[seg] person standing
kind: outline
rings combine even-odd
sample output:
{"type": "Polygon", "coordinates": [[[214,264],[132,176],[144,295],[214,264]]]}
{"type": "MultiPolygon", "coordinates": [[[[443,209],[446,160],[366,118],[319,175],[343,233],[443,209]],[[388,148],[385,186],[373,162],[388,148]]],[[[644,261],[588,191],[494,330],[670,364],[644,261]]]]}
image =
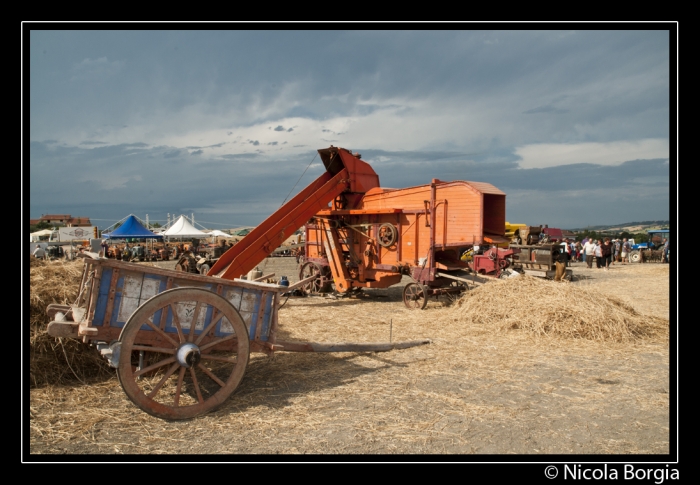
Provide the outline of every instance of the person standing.
{"type": "Polygon", "coordinates": [[[615,262],[619,262],[621,244],[619,239],[614,239],[613,242],[614,252],[612,262],[614,266],[615,262]]]}
{"type": "Polygon", "coordinates": [[[599,270],[602,266],[602,252],[600,240],[596,240],[595,243],[595,249],[594,253],[596,260],[596,266],[599,270]]]}
{"type": "Polygon", "coordinates": [[[626,264],[629,260],[629,254],[631,251],[631,245],[628,240],[627,238],[623,238],[623,242],[621,248],[621,258],[622,264],[626,264]]]}
{"type": "Polygon", "coordinates": [[[583,254],[582,249],[582,244],[580,241],[576,241],[575,244],[575,259],[577,262],[581,262],[583,254]]]}
{"type": "Polygon", "coordinates": [[[561,282],[566,273],[566,266],[569,258],[569,254],[566,249],[565,243],[561,243],[559,252],[555,258],[555,272],[554,281],[558,281],[561,282]]]}
{"type": "Polygon", "coordinates": [[[595,241],[592,239],[588,239],[584,246],[584,253],[585,257],[584,260],[586,263],[588,268],[591,269],[594,256],[595,256],[595,241]]]}
{"type": "Polygon", "coordinates": [[[668,254],[669,242],[667,238],[664,238],[663,241],[662,252],[663,250],[662,257],[662,263],[668,263],[668,254]]]}
{"type": "Polygon", "coordinates": [[[612,256],[614,248],[609,237],[607,237],[604,242],[601,246],[601,252],[602,260],[601,264],[605,271],[608,271],[612,261],[612,256]]]}

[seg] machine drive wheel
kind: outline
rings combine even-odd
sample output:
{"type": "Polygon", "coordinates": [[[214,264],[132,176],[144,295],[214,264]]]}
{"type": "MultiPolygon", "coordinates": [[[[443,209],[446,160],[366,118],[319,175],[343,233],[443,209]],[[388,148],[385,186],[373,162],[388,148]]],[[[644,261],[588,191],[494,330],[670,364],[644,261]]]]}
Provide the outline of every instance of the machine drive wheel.
{"type": "Polygon", "coordinates": [[[418,283],[409,283],[404,287],[403,294],[403,301],[407,308],[412,309],[425,309],[428,300],[429,288],[418,283]]]}
{"type": "Polygon", "coordinates": [[[449,288],[456,288],[462,290],[458,293],[444,293],[449,301],[454,302],[460,299],[463,292],[470,290],[467,284],[457,281],[452,281],[449,286],[449,288]]]}
{"type": "Polygon", "coordinates": [[[388,248],[395,244],[397,240],[398,231],[395,226],[389,223],[384,223],[379,227],[377,240],[380,246],[388,248]]]}
{"type": "Polygon", "coordinates": [[[306,294],[311,294],[332,291],[332,282],[322,282],[322,277],[327,280],[329,273],[329,268],[320,266],[319,264],[309,261],[303,263],[300,269],[299,278],[300,280],[305,279],[316,274],[317,278],[306,284],[302,288],[306,294]]]}
{"type": "Polygon", "coordinates": [[[200,274],[204,275],[208,275],[207,274],[210,269],[210,265],[207,263],[203,263],[205,264],[202,264],[199,270],[200,274]]]}
{"type": "Polygon", "coordinates": [[[165,291],[147,300],[128,319],[119,337],[120,347],[117,372],[120,384],[131,401],[148,414],[165,419],[188,419],[211,411],[221,406],[241,382],[249,359],[249,336],[245,323],[236,309],[224,298],[210,291],[198,288],[184,287],[165,291]],[[143,340],[157,335],[162,338],[154,346],[143,344],[143,340]],[[159,324],[164,320],[171,332],[162,331],[159,324]]]}
{"type": "Polygon", "coordinates": [[[629,255],[629,261],[632,263],[637,263],[641,262],[641,252],[638,250],[633,250],[629,255]]]}

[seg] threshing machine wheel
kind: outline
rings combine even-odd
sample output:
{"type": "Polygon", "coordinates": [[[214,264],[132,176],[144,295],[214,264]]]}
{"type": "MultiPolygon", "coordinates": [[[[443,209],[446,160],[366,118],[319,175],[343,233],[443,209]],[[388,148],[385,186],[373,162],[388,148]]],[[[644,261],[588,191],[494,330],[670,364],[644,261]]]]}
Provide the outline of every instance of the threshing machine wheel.
{"type": "Polygon", "coordinates": [[[175,270],[185,272],[198,274],[199,272],[196,267],[196,259],[190,255],[184,254],[186,255],[181,256],[178,261],[175,265],[175,270]]]}
{"type": "Polygon", "coordinates": [[[462,292],[469,290],[469,288],[467,284],[457,281],[452,281],[449,286],[449,288],[453,289],[457,288],[461,290],[459,293],[455,293],[449,292],[445,293],[447,299],[453,302],[457,301],[462,295],[462,292]]]}
{"type": "Polygon", "coordinates": [[[379,244],[383,247],[390,247],[396,243],[398,234],[397,230],[395,226],[389,223],[384,223],[379,227],[377,240],[379,244]]]}
{"type": "Polygon", "coordinates": [[[122,330],[119,340],[121,344],[117,372],[120,384],[131,401],[148,414],[165,419],[188,419],[216,409],[232,394],[242,380],[249,358],[249,336],[245,323],[236,309],[224,298],[210,291],[198,288],[184,287],[165,291],[147,300],[130,317],[122,330]],[[161,337],[156,345],[146,345],[139,342],[149,333],[161,337]],[[178,330],[168,334],[160,329],[161,313],[163,319],[178,330]],[[213,332],[220,321],[222,325],[230,324],[227,331],[219,336],[213,332]],[[197,336],[194,331],[200,321],[209,323],[200,327],[201,333],[197,336]],[[207,335],[211,336],[210,341],[202,342],[207,335]]]}
{"type": "Polygon", "coordinates": [[[629,255],[629,261],[633,263],[637,263],[641,262],[641,251],[637,250],[633,250],[629,255]]]}
{"type": "Polygon", "coordinates": [[[410,309],[424,309],[427,305],[429,290],[427,286],[412,282],[405,286],[403,292],[403,300],[405,305],[410,309]]]}
{"type": "Polygon", "coordinates": [[[325,276],[327,280],[328,272],[318,264],[311,261],[306,261],[301,267],[299,275],[300,280],[305,279],[316,274],[317,278],[306,284],[302,288],[304,292],[308,294],[324,292],[325,291],[329,291],[330,287],[330,282],[322,283],[321,279],[325,276]]]}

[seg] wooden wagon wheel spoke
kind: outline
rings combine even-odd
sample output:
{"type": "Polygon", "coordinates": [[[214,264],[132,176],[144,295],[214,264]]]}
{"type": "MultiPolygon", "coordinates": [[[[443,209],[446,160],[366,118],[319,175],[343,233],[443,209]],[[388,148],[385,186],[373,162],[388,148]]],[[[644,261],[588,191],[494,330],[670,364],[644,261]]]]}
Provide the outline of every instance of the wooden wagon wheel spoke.
{"type": "Polygon", "coordinates": [[[226,384],[221,380],[208,369],[205,367],[200,363],[197,367],[209,377],[222,387],[226,384]]]}
{"type": "Polygon", "coordinates": [[[196,325],[198,319],[199,313],[201,306],[201,302],[197,302],[195,306],[195,307],[190,325],[189,333],[188,338],[188,342],[192,342],[194,338],[196,325]]]}
{"type": "Polygon", "coordinates": [[[174,398],[174,406],[179,406],[179,400],[182,388],[182,384],[183,382],[186,369],[185,367],[181,367],[180,370],[176,387],[176,390],[174,398]]]}
{"type": "Polygon", "coordinates": [[[214,318],[212,320],[205,328],[195,342],[196,345],[199,345],[203,339],[207,336],[214,326],[223,318],[223,313],[218,311],[218,315],[214,318]]]}
{"type": "Polygon", "coordinates": [[[204,403],[204,399],[202,395],[201,389],[198,382],[196,375],[195,369],[193,368],[188,369],[190,370],[191,377],[193,381],[193,385],[196,392],[197,399],[200,404],[204,403]]]}
{"type": "Polygon", "coordinates": [[[168,307],[172,316],[172,320],[177,330],[178,335],[180,343],[185,342],[186,338],[182,330],[178,315],[174,308],[172,304],[168,306],[168,307]]]}
{"type": "Polygon", "coordinates": [[[151,352],[155,352],[169,354],[174,354],[177,350],[176,348],[172,348],[156,347],[144,345],[134,345],[132,350],[141,350],[151,352]]]}
{"type": "Polygon", "coordinates": [[[246,326],[237,310],[224,298],[211,291],[199,288],[182,287],[162,292],[142,304],[127,321],[120,336],[121,348],[117,373],[121,384],[129,399],[147,413],[164,419],[187,419],[209,412],[218,407],[233,393],[242,379],[248,362],[250,339],[246,326]],[[193,308],[189,329],[183,329],[177,311],[184,303],[187,308],[193,308]],[[153,316],[164,310],[166,318],[164,330],[152,324],[153,316]],[[134,369],[141,353],[150,365],[140,370],[134,369]],[[202,330],[196,328],[200,314],[204,317],[202,330]]]}
{"type": "MultiPolygon", "coordinates": [[[[155,325],[153,323],[151,319],[150,319],[145,322],[145,323],[160,335],[162,336],[168,341],[175,347],[177,347],[178,343],[173,340],[172,338],[155,325]]],[[[134,322],[134,326],[136,326],[140,329],[141,325],[134,322]]],[[[135,312],[132,316],[132,317],[137,314],[135,312]]],[[[131,321],[131,318],[128,320],[131,321]]]]}
{"type": "Polygon", "coordinates": [[[175,362],[175,357],[171,357],[163,360],[147,367],[134,371],[134,377],[139,377],[143,375],[156,370],[164,366],[175,362]]]}
{"type": "Polygon", "coordinates": [[[151,398],[155,397],[158,392],[162,387],[168,379],[178,368],[178,364],[173,364],[161,379],[151,391],[147,396],[147,397],[151,398]]]}
{"type": "Polygon", "coordinates": [[[206,344],[199,347],[201,351],[208,349],[215,346],[219,344],[236,338],[236,335],[229,335],[229,336],[214,340],[206,344]]]}
{"type": "Polygon", "coordinates": [[[202,360],[210,360],[223,362],[236,363],[237,359],[233,358],[225,357],[209,354],[202,354],[202,360]]]}

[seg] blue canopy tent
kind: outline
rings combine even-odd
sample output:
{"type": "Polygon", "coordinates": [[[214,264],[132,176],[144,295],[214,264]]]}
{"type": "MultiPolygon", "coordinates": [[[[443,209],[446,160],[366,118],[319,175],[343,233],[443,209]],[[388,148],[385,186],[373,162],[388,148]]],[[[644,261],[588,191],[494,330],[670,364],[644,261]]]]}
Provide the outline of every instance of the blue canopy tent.
{"type": "Polygon", "coordinates": [[[116,229],[108,233],[102,233],[102,237],[107,239],[114,238],[124,239],[129,238],[146,238],[163,239],[163,235],[156,234],[149,230],[132,214],[123,220],[123,223],[116,229]]]}

